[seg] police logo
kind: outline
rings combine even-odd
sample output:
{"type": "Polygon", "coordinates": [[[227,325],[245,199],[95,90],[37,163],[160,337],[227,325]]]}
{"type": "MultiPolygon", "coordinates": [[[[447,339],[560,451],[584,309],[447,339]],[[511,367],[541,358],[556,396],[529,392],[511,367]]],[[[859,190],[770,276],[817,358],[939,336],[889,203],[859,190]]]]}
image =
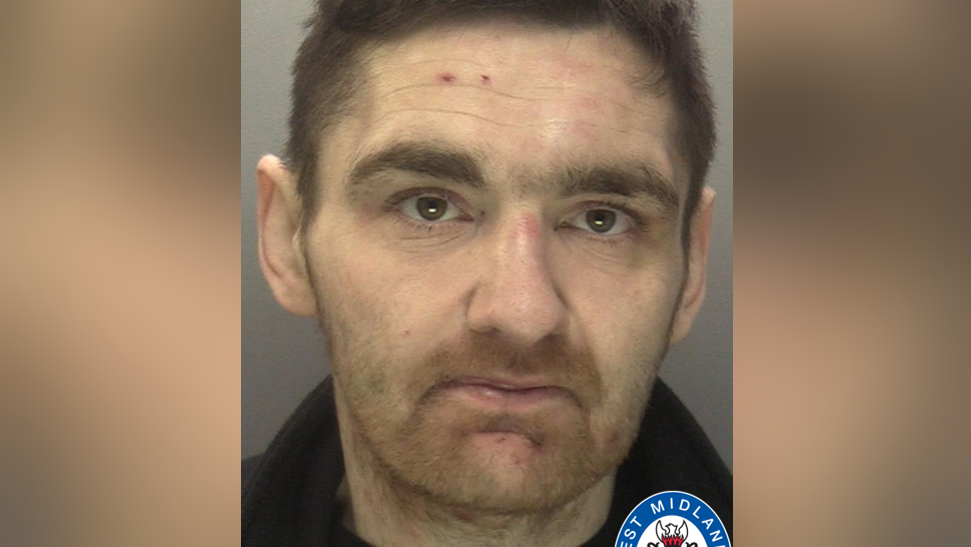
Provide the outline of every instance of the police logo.
{"type": "Polygon", "coordinates": [[[617,537],[615,547],[732,547],[725,528],[717,514],[702,500],[690,494],[674,491],[670,491],[654,495],[640,503],[628,516],[617,537]]]}

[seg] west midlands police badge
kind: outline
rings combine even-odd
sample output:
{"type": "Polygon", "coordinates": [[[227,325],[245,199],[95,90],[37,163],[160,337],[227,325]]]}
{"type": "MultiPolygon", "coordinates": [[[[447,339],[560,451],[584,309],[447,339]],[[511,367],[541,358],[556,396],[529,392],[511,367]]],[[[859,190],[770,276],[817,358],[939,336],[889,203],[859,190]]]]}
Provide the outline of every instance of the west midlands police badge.
{"type": "Polygon", "coordinates": [[[718,515],[703,501],[689,493],[670,491],[653,495],[639,504],[628,516],[615,542],[615,547],[732,547],[724,526],[718,515]]]}

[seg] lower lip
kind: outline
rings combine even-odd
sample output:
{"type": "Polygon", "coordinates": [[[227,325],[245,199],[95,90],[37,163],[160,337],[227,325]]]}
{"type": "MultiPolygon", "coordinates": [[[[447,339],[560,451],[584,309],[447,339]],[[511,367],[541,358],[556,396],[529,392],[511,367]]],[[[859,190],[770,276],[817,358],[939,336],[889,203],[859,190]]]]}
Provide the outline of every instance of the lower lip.
{"type": "Polygon", "coordinates": [[[486,385],[456,384],[449,387],[448,391],[462,395],[482,405],[509,410],[524,409],[531,408],[539,405],[566,400],[566,393],[561,388],[551,387],[541,387],[517,390],[509,390],[493,387],[486,385]]]}

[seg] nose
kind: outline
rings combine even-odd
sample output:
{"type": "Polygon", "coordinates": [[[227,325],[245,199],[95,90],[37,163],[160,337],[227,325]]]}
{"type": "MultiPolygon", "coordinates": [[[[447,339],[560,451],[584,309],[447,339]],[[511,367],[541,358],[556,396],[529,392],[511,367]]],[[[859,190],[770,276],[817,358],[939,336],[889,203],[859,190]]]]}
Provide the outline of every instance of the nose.
{"type": "Polygon", "coordinates": [[[549,265],[547,236],[535,215],[523,214],[507,225],[498,227],[496,237],[484,244],[487,249],[481,276],[468,305],[467,318],[470,327],[473,331],[503,338],[520,347],[530,347],[548,336],[562,333],[567,319],[567,309],[554,281],[549,265]]]}

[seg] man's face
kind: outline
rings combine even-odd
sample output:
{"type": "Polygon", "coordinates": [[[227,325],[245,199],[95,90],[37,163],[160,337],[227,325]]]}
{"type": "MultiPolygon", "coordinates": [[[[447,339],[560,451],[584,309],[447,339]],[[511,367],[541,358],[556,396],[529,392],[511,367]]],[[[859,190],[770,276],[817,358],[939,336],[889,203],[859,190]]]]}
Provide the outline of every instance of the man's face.
{"type": "Polygon", "coordinates": [[[429,30],[377,48],[368,56],[367,87],[358,109],[327,136],[321,154],[320,209],[302,240],[321,324],[330,345],[342,431],[357,446],[356,455],[398,487],[450,504],[497,512],[538,510],[564,504],[609,475],[626,455],[636,433],[659,362],[667,350],[686,270],[680,232],[687,183],[675,151],[673,108],[669,98],[635,85],[650,62],[625,38],[605,28],[577,31],[550,30],[493,22],[429,30]]]}

